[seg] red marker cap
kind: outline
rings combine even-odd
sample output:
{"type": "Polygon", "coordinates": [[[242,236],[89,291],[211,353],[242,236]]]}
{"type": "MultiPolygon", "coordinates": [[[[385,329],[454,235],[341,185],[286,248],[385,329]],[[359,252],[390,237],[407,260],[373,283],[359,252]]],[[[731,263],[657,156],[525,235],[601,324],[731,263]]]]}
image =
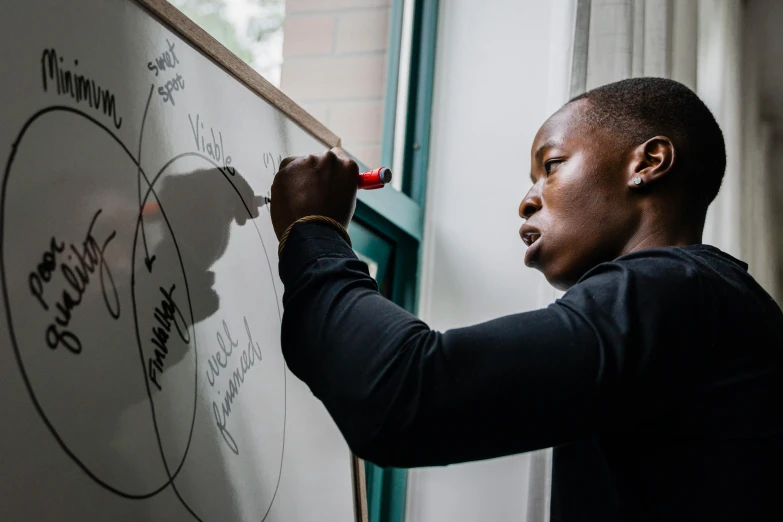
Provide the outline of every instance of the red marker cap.
{"type": "Polygon", "coordinates": [[[373,170],[361,173],[359,177],[358,189],[370,190],[382,188],[392,180],[392,173],[390,169],[385,167],[380,167],[373,170]]]}

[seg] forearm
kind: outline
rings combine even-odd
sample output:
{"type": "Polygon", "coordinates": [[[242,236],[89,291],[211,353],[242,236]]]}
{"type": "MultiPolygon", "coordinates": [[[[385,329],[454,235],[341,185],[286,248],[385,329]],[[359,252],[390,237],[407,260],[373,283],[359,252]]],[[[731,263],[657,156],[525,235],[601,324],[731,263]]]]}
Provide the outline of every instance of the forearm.
{"type": "Polygon", "coordinates": [[[284,354],[290,368],[322,400],[355,453],[382,465],[411,466],[444,464],[493,457],[550,446],[588,426],[590,394],[583,391],[595,388],[596,354],[592,349],[571,351],[568,362],[559,361],[575,328],[560,312],[545,309],[443,334],[433,331],[415,317],[380,296],[365,267],[338,236],[319,224],[308,227],[296,227],[281,258],[281,275],[286,286],[282,338],[284,354]],[[550,373],[557,368],[564,380],[553,386],[550,373]]]}

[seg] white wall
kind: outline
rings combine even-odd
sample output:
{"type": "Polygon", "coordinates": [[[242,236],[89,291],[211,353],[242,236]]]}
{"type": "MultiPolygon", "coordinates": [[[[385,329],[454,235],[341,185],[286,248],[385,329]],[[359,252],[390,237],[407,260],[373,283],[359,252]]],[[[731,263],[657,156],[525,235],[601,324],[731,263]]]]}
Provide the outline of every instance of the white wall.
{"type": "MultiPolygon", "coordinates": [[[[568,82],[571,1],[499,0],[480,2],[473,0],[451,0],[440,2],[424,259],[422,269],[420,314],[433,328],[441,330],[467,325],[508,314],[538,308],[552,301],[554,293],[541,275],[523,265],[524,246],[518,235],[518,205],[530,186],[530,148],[536,131],[554,109],[566,101],[568,82]]],[[[543,521],[548,503],[546,461],[540,453],[477,463],[410,471],[407,522],[543,521]]]]}

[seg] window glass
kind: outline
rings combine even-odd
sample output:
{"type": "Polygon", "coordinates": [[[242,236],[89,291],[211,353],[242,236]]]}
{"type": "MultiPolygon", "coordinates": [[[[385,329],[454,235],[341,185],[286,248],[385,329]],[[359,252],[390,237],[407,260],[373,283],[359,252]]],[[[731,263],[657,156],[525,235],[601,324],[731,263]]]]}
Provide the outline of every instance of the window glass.
{"type": "Polygon", "coordinates": [[[372,169],[380,165],[387,69],[387,52],[392,0],[169,0],[210,34],[342,138],[343,146],[360,161],[372,169]]]}

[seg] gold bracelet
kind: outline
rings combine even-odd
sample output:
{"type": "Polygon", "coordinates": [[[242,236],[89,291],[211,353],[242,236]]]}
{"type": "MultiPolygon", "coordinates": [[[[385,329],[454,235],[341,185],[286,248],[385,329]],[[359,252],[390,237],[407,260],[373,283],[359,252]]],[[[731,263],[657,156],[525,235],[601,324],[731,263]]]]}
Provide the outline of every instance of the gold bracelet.
{"type": "Polygon", "coordinates": [[[321,222],[329,224],[341,234],[351,248],[352,246],[351,240],[347,231],[343,225],[337,221],[329,217],[317,215],[310,215],[297,220],[288,227],[280,237],[278,249],[278,258],[280,256],[290,233],[294,226],[301,223],[314,222],[321,222]]]}

